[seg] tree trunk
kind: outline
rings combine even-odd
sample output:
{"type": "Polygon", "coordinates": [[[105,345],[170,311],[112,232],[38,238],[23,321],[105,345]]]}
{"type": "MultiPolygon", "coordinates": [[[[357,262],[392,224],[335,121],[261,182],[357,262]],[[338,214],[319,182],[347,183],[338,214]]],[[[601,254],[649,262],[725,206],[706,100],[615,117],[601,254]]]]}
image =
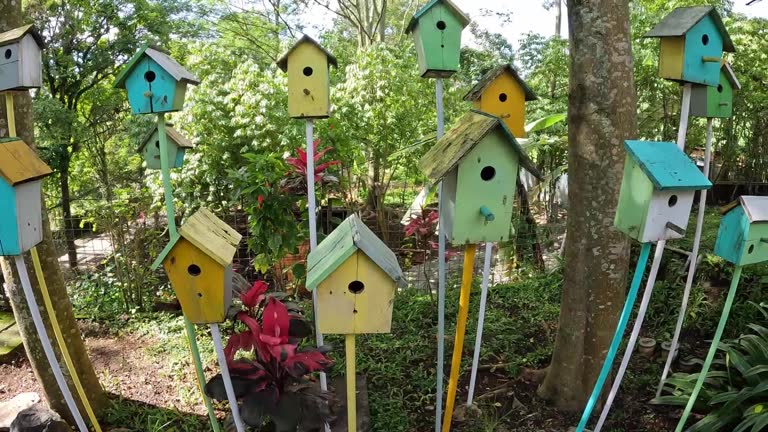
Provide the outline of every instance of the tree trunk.
{"type": "Polygon", "coordinates": [[[71,200],[69,182],[69,160],[63,162],[59,173],[60,177],[60,189],[63,220],[63,225],[69,264],[70,268],[75,269],[78,267],[78,259],[75,241],[75,233],[76,227],[73,220],[71,209],[71,200]]]}
{"type": "MultiPolygon", "coordinates": [[[[98,411],[107,405],[107,400],[92,366],[78,328],[68,297],[64,280],[61,274],[45,207],[43,205],[43,241],[37,247],[51,297],[54,301],[54,307],[63,335],[84,388],[94,409],[98,411]]],[[[70,415],[46,358],[32,320],[15,267],[8,259],[0,259],[0,263],[7,285],[7,292],[31,366],[52,409],[71,421],[70,415]]],[[[17,130],[20,137],[34,147],[31,98],[27,92],[15,95],[17,130]]],[[[22,25],[21,0],[0,2],[0,32],[22,25]]],[[[30,257],[25,258],[32,282],[32,288],[39,305],[43,311],[42,299],[30,257]]],[[[46,314],[42,313],[49,335],[54,335],[46,314]]],[[[6,119],[5,104],[0,104],[0,118],[6,119]]],[[[56,343],[54,344],[59,361],[64,364],[56,343]]]]}
{"type": "Polygon", "coordinates": [[[566,243],[564,284],[559,328],[551,364],[538,394],[565,410],[581,410],[589,396],[598,375],[615,329],[625,296],[629,246],[627,237],[612,227],[623,170],[623,141],[636,135],[636,108],[629,20],[629,0],[569,0],[567,5],[569,24],[571,57],[569,107],[569,214],[567,220],[568,239],[566,243]]]}

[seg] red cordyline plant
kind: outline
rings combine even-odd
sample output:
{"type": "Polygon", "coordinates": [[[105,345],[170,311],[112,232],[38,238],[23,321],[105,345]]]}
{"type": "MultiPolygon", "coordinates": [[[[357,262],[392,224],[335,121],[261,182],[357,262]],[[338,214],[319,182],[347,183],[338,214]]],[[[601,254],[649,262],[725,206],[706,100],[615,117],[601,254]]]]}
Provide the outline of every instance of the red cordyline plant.
{"type": "MultiPolygon", "coordinates": [[[[325,354],[328,348],[312,349],[298,349],[300,342],[312,333],[312,329],[304,319],[296,305],[282,302],[278,293],[267,294],[268,284],[259,281],[240,297],[246,309],[237,313],[236,319],[246,325],[244,330],[231,336],[225,348],[225,354],[244,422],[250,426],[259,427],[266,418],[271,418],[279,431],[315,430],[332,419],[329,398],[307,378],[310,373],[327,369],[332,363],[325,354]]],[[[228,400],[221,375],[217,375],[207,383],[206,392],[215,400],[228,400]]]]}
{"type": "MultiPolygon", "coordinates": [[[[290,156],[285,159],[287,163],[291,166],[291,170],[288,174],[282,185],[284,188],[297,193],[306,193],[307,159],[307,153],[302,146],[296,150],[297,157],[290,156]]],[[[338,178],[327,173],[328,169],[335,165],[340,165],[341,161],[333,160],[322,163],[319,161],[334,147],[328,147],[318,152],[318,148],[321,140],[316,138],[313,143],[314,155],[313,160],[315,165],[314,170],[314,175],[316,184],[338,183],[338,178]]]]}

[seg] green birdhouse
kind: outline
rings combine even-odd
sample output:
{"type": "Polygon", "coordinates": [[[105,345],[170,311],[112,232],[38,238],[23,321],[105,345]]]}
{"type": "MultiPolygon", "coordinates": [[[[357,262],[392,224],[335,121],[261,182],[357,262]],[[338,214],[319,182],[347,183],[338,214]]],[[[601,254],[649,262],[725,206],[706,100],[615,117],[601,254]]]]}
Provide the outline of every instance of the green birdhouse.
{"type": "Polygon", "coordinates": [[[733,110],[733,101],[735,91],[740,90],[741,86],[730,64],[724,61],[721,69],[720,76],[720,82],[717,87],[701,86],[694,86],[691,95],[691,115],[699,117],[714,118],[726,118],[731,117],[733,110]]]}
{"type": "Polygon", "coordinates": [[[182,110],[188,84],[196,85],[200,82],[188,71],[167,54],[157,49],[145,44],[128,62],[118,76],[114,85],[117,88],[125,88],[128,94],[128,99],[134,114],[162,113],[182,110]]]}
{"type": "Polygon", "coordinates": [[[478,111],[471,111],[458,120],[457,124],[430,149],[419,162],[420,168],[433,184],[442,181],[441,205],[443,210],[441,230],[446,233],[452,244],[457,245],[487,241],[503,241],[509,239],[512,232],[513,203],[516,191],[519,167],[523,167],[537,177],[541,178],[539,171],[520,146],[504,122],[497,117],[478,111]]]}
{"type": "MultiPolygon", "coordinates": [[[[168,157],[170,168],[179,168],[183,166],[184,158],[187,150],[193,148],[193,144],[177,130],[173,128],[171,123],[168,123],[165,129],[168,141],[168,157]]],[[[137,150],[144,158],[147,168],[157,170],[161,169],[160,149],[160,138],[156,123],[155,123],[142,140],[140,145],[137,150]]]]}
{"type": "Polygon", "coordinates": [[[461,36],[462,31],[470,22],[470,18],[449,0],[431,0],[414,15],[407,28],[407,33],[412,33],[414,38],[421,76],[432,78],[446,78],[451,76],[459,70],[460,62],[461,36]]]}
{"type": "Polygon", "coordinates": [[[754,264],[768,260],[768,197],[758,196],[743,196],[724,208],[724,215],[721,221],[714,251],[716,255],[737,265],[754,264]]]}
{"type": "Polygon", "coordinates": [[[709,189],[712,185],[691,159],[673,142],[634,141],[625,141],[625,148],[627,152],[618,206],[614,223],[618,230],[641,242],[653,242],[666,239],[682,238],[685,234],[696,190],[709,189]]]}

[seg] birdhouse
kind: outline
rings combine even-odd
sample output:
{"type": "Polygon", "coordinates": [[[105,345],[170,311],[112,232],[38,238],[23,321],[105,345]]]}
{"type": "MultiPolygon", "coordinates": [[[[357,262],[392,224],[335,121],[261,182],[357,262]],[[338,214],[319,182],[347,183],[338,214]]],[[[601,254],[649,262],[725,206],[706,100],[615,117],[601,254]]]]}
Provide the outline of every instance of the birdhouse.
{"type": "Polygon", "coordinates": [[[44,46],[42,38],[32,25],[26,25],[0,34],[0,91],[17,90],[24,90],[34,88],[42,87],[42,56],[41,51],[44,46]]]}
{"type": "MultiPolygon", "coordinates": [[[[165,128],[168,144],[168,159],[170,163],[170,168],[178,168],[183,167],[184,157],[187,150],[193,148],[193,144],[173,127],[169,122],[165,128]]],[[[160,149],[160,138],[156,123],[154,125],[141,141],[138,151],[143,157],[146,163],[147,168],[161,170],[160,149]]]]}
{"type": "Polygon", "coordinates": [[[0,140],[0,256],[12,256],[21,255],[42,241],[43,232],[42,219],[42,200],[41,189],[42,179],[52,173],[51,169],[46,165],[26,143],[17,138],[0,140]]]}
{"type": "Polygon", "coordinates": [[[657,26],[643,36],[647,38],[661,38],[659,66],[659,75],[663,78],[683,82],[717,87],[720,81],[720,66],[723,59],[723,52],[734,52],[735,48],[720,16],[712,6],[691,7],[677,8],[663,19],[657,26]]]}
{"type": "Polygon", "coordinates": [[[356,216],[352,215],[344,221],[308,256],[307,288],[317,290],[318,329],[321,333],[339,334],[390,333],[394,297],[397,284],[404,278],[395,254],[356,216]]]}
{"type": "Polygon", "coordinates": [[[430,0],[425,6],[418,10],[409,23],[406,32],[413,34],[421,76],[431,78],[446,78],[451,76],[459,70],[460,62],[461,36],[462,31],[472,20],[449,0],[430,0]]]}
{"type": "Polygon", "coordinates": [[[506,64],[489,71],[466,95],[463,100],[472,102],[475,109],[501,118],[515,137],[520,138],[525,137],[525,105],[527,101],[532,101],[538,98],[520,77],[516,70],[510,64],[506,64]]]}
{"type": "Polygon", "coordinates": [[[456,245],[486,241],[503,241],[509,239],[512,231],[513,204],[516,193],[519,167],[522,166],[539,179],[541,174],[520,146],[504,122],[497,117],[478,111],[471,111],[458,120],[457,125],[441,138],[420,160],[419,167],[434,184],[442,180],[442,228],[447,234],[452,244],[456,245]]]}
{"type": "Polygon", "coordinates": [[[330,116],[330,65],[337,66],[337,59],[311,37],[305,35],[288,50],[277,62],[278,67],[288,74],[288,108],[289,116],[293,118],[326,118],[330,116]]]}
{"type": "Polygon", "coordinates": [[[733,106],[734,92],[742,88],[730,64],[724,61],[720,74],[720,82],[717,87],[701,86],[693,86],[691,94],[691,114],[698,117],[717,118],[726,118],[731,117],[733,110],[733,106]]]}
{"type": "Polygon", "coordinates": [[[198,324],[220,323],[225,320],[227,310],[231,304],[233,276],[232,271],[232,262],[242,236],[206,209],[202,207],[184,223],[179,230],[179,234],[172,239],[152,266],[155,270],[162,262],[172,286],[180,302],[184,314],[192,322],[198,324]]]}
{"type": "Polygon", "coordinates": [[[145,44],[128,62],[118,76],[115,83],[115,88],[125,88],[128,94],[128,99],[134,114],[160,113],[178,111],[182,109],[188,84],[196,85],[200,82],[189,72],[167,54],[145,44]]]}
{"type": "Polygon", "coordinates": [[[724,259],[737,265],[753,264],[768,260],[768,197],[758,196],[743,196],[724,208],[715,246],[714,253],[724,259]]]}
{"type": "Polygon", "coordinates": [[[625,148],[627,152],[618,206],[614,223],[615,227],[640,242],[653,242],[665,239],[683,238],[686,230],[696,190],[709,189],[713,185],[689,157],[673,142],[625,141],[625,148]]]}

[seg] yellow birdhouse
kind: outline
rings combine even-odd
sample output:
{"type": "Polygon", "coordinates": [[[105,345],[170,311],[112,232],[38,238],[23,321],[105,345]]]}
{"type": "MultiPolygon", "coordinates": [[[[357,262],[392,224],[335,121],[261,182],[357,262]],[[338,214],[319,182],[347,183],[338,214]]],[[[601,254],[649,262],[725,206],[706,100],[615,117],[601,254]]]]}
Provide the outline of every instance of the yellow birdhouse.
{"type": "Polygon", "coordinates": [[[526,115],[525,106],[527,101],[537,100],[537,96],[520,77],[515,68],[508,64],[504,64],[488,72],[480,80],[465,96],[463,100],[472,102],[475,109],[498,117],[504,122],[516,138],[525,137],[525,128],[526,115]]]}
{"type": "Polygon", "coordinates": [[[386,333],[390,332],[394,297],[398,282],[404,278],[395,254],[356,216],[352,215],[331,233],[308,257],[308,268],[307,285],[310,290],[316,289],[318,293],[318,326],[320,332],[330,334],[349,334],[386,333]]]}
{"type": "Polygon", "coordinates": [[[337,66],[337,59],[311,37],[305,35],[288,50],[277,62],[278,67],[288,74],[288,111],[291,118],[327,118],[330,114],[330,65],[337,66]]]}
{"type": "Polygon", "coordinates": [[[231,302],[232,292],[232,262],[242,236],[206,209],[202,208],[188,219],[179,230],[179,234],[172,239],[152,266],[153,270],[163,265],[173,288],[179,300],[184,314],[194,324],[206,324],[223,322],[231,302]]]}

